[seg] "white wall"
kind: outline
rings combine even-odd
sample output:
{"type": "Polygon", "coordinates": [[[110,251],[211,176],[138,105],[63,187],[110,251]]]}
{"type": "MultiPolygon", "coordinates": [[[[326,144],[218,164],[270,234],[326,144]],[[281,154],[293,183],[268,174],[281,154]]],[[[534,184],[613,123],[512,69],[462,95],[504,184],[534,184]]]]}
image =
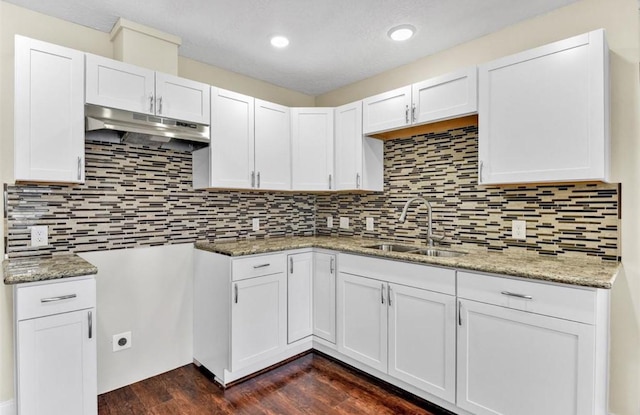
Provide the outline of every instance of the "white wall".
{"type": "Polygon", "coordinates": [[[193,354],[192,342],[193,310],[193,244],[181,244],[165,246],[84,253],[79,255],[98,267],[97,282],[97,326],[98,392],[103,393],[179,367],[192,362],[193,354]],[[132,331],[132,347],[118,352],[112,352],[112,335],[132,331]]]}

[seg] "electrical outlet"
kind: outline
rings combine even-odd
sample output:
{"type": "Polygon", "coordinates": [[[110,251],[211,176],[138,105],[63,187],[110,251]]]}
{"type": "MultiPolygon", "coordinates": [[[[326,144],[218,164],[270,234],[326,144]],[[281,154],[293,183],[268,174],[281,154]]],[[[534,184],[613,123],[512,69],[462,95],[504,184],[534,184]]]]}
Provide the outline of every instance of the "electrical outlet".
{"type": "Polygon", "coordinates": [[[514,239],[521,240],[525,240],[526,238],[526,221],[518,220],[513,220],[512,223],[512,238],[514,239]]]}
{"type": "Polygon", "coordinates": [[[48,226],[44,225],[45,226],[31,226],[31,247],[48,246],[48,226]]]}
{"type": "Polygon", "coordinates": [[[326,223],[327,228],[333,228],[333,218],[334,217],[331,216],[327,217],[327,225],[326,223]]]}
{"type": "Polygon", "coordinates": [[[258,218],[253,218],[252,221],[252,227],[253,231],[259,231],[260,229],[260,219],[258,218]]]}
{"type": "Polygon", "coordinates": [[[366,220],[366,230],[369,231],[374,231],[374,218],[370,217],[367,217],[366,220]]]}
{"type": "Polygon", "coordinates": [[[119,334],[113,335],[112,346],[113,348],[113,352],[115,352],[130,348],[132,347],[132,340],[131,331],[127,331],[129,332],[124,332],[119,334]]]}
{"type": "Polygon", "coordinates": [[[348,229],[349,227],[349,218],[347,217],[340,217],[340,228],[344,229],[348,229]]]}

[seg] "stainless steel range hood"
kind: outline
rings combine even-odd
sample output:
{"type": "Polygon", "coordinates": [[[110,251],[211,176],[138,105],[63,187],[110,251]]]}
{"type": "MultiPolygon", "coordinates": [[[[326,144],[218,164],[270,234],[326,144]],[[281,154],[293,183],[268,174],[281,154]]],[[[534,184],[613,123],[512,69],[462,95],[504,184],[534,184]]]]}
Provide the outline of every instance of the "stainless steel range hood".
{"type": "Polygon", "coordinates": [[[120,141],[125,142],[160,147],[171,142],[173,147],[182,145],[183,149],[194,150],[208,146],[210,142],[209,126],[190,122],[186,122],[172,119],[91,105],[85,105],[86,131],[109,130],[121,132],[120,141]]]}

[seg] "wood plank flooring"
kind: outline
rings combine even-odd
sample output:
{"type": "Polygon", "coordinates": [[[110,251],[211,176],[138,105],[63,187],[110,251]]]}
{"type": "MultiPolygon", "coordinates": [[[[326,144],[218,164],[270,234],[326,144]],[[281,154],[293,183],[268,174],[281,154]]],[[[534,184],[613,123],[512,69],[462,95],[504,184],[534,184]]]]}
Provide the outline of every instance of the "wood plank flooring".
{"type": "Polygon", "coordinates": [[[316,353],[309,353],[274,369],[224,390],[219,387],[193,365],[188,365],[157,376],[98,396],[99,415],[144,414],[218,414],[263,415],[315,414],[328,415],[358,414],[393,415],[405,414],[426,415],[442,415],[450,414],[412,395],[402,393],[392,386],[377,380],[316,353]]]}

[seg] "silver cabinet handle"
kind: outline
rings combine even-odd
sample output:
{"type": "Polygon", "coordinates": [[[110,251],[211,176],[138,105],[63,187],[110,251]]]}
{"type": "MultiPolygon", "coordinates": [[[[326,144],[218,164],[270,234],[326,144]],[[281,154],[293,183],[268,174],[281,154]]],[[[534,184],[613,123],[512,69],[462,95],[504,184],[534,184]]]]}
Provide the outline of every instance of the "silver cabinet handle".
{"type": "Polygon", "coordinates": [[[293,264],[293,258],[291,257],[289,258],[290,268],[290,272],[292,275],[294,271],[293,264]]]}
{"type": "Polygon", "coordinates": [[[238,287],[237,283],[235,284],[234,285],[234,292],[235,296],[233,297],[235,297],[234,301],[237,305],[238,301],[238,287]]]}
{"type": "Polygon", "coordinates": [[[409,124],[409,107],[410,106],[406,105],[405,112],[405,123],[408,124],[409,124]]]}
{"type": "Polygon", "coordinates": [[[154,111],[154,96],[155,95],[151,94],[149,96],[149,112],[153,113],[154,111]]]}
{"type": "Polygon", "coordinates": [[[381,286],[381,292],[380,290],[381,296],[381,303],[384,304],[384,294],[385,290],[384,283],[382,283],[381,286]]]}
{"type": "Polygon", "coordinates": [[[76,298],[78,296],[75,294],[71,294],[67,295],[64,295],[56,297],[42,298],[40,303],[44,303],[55,302],[70,299],[76,298]]]}
{"type": "Polygon", "coordinates": [[[461,326],[462,326],[462,306],[461,301],[458,301],[458,325],[461,326]]]}
{"type": "Polygon", "coordinates": [[[356,175],[356,188],[359,189],[360,187],[360,175],[358,172],[356,175]]]}
{"type": "Polygon", "coordinates": [[[82,157],[78,156],[77,161],[77,179],[80,180],[81,180],[82,176],[81,174],[82,170],[82,157]]]}
{"type": "Polygon", "coordinates": [[[414,102],[412,105],[411,115],[412,113],[411,119],[412,117],[412,122],[416,122],[416,106],[414,102]]]}
{"type": "Polygon", "coordinates": [[[534,298],[530,295],[526,295],[517,293],[515,293],[507,291],[502,291],[501,294],[507,296],[519,298],[522,299],[531,300],[534,298]]]}
{"type": "Polygon", "coordinates": [[[392,290],[390,286],[390,285],[387,286],[388,304],[390,306],[392,306],[392,290]]]}
{"type": "Polygon", "coordinates": [[[481,161],[480,160],[479,165],[478,182],[481,183],[482,183],[483,173],[483,161],[481,161]]]}
{"type": "Polygon", "coordinates": [[[88,311],[88,338],[91,339],[92,337],[92,325],[93,327],[92,318],[92,311],[88,311]]]}
{"type": "Polygon", "coordinates": [[[158,114],[162,114],[163,106],[163,99],[161,95],[158,99],[158,114]]]}
{"type": "Polygon", "coordinates": [[[333,256],[330,260],[330,274],[334,274],[335,259],[333,256]]]}
{"type": "Polygon", "coordinates": [[[251,186],[252,188],[255,187],[255,171],[252,171],[251,174],[251,186]]]}
{"type": "Polygon", "coordinates": [[[258,172],[257,175],[257,182],[256,187],[259,188],[260,188],[260,172],[258,172]]]}
{"type": "Polygon", "coordinates": [[[329,174],[329,189],[332,189],[332,174],[329,174]]]}
{"type": "Polygon", "coordinates": [[[270,266],[270,263],[264,263],[266,264],[254,265],[253,268],[256,269],[267,267],[270,266]]]}

